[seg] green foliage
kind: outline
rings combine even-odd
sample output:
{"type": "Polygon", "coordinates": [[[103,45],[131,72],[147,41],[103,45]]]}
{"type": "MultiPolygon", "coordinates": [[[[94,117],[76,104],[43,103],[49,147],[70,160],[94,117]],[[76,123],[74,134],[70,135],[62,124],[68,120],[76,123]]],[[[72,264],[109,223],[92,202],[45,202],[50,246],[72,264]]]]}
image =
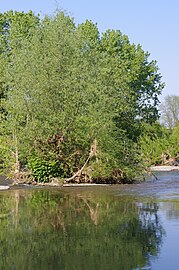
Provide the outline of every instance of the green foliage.
{"type": "Polygon", "coordinates": [[[155,138],[153,141],[148,135],[144,135],[146,136],[142,137],[140,142],[141,144],[142,157],[145,162],[145,163],[147,166],[156,165],[161,165],[162,163],[162,154],[167,152],[168,146],[168,142],[167,138],[155,138]]]}
{"type": "Polygon", "coordinates": [[[147,166],[156,165],[163,165],[164,160],[163,159],[164,155],[168,155],[168,160],[170,163],[170,157],[172,162],[176,160],[179,160],[179,140],[178,142],[179,134],[179,127],[177,126],[171,130],[169,130],[162,126],[158,123],[153,124],[155,125],[145,125],[145,128],[143,134],[140,138],[140,144],[141,148],[142,158],[147,166]]]}
{"type": "MultiPolygon", "coordinates": [[[[148,60],[149,54],[144,52],[141,47],[130,43],[129,39],[119,31],[107,31],[100,36],[97,25],[88,20],[77,27],[73,19],[61,12],[56,13],[54,17],[46,16],[41,20],[32,13],[9,12],[2,15],[2,22],[1,27],[6,31],[6,35],[1,34],[1,39],[5,40],[6,48],[1,54],[3,61],[3,69],[0,68],[2,91],[1,97],[4,116],[1,124],[2,136],[8,136],[8,140],[12,142],[12,153],[16,153],[15,166],[8,165],[7,167],[17,168],[18,163],[24,166],[31,163],[31,159],[38,157],[38,162],[32,164],[33,172],[38,181],[45,181],[55,175],[68,178],[82,168],[89,156],[91,147],[94,141],[97,140],[97,156],[90,159],[87,165],[90,177],[102,176],[115,178],[121,172],[119,178],[133,179],[140,170],[137,143],[143,129],[143,123],[153,123],[158,117],[157,105],[159,95],[163,86],[156,62],[148,60]],[[56,169],[57,163],[60,169],[56,169]]],[[[3,158],[3,162],[7,162],[7,158],[3,158]]],[[[9,156],[4,151],[3,156],[9,156]]]]}
{"type": "Polygon", "coordinates": [[[0,135],[0,154],[1,152],[0,159],[0,174],[8,174],[11,170],[11,168],[13,168],[15,162],[13,150],[12,142],[9,137],[10,136],[4,136],[0,135]]]}
{"type": "Polygon", "coordinates": [[[28,164],[31,170],[32,174],[32,175],[37,182],[48,182],[50,179],[51,178],[59,176],[60,172],[60,168],[59,164],[55,161],[49,161],[43,160],[39,158],[36,157],[36,158],[29,160],[29,162],[28,164]]]}
{"type": "Polygon", "coordinates": [[[179,160],[179,125],[178,125],[173,128],[171,134],[170,132],[169,143],[169,150],[170,154],[172,157],[176,157],[177,160],[179,160]]]}

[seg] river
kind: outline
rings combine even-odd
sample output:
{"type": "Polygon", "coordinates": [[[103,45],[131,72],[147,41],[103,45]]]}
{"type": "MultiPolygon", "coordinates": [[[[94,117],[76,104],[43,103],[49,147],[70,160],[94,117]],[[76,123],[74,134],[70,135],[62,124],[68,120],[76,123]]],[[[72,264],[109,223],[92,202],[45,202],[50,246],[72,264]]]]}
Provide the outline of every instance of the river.
{"type": "Polygon", "coordinates": [[[179,264],[179,172],[155,172],[159,180],[151,179],[141,184],[88,187],[61,187],[57,188],[23,187],[15,187],[5,191],[0,191],[0,269],[15,270],[54,270],[58,269],[67,270],[108,270],[112,269],[123,270],[179,270],[179,264]]]}

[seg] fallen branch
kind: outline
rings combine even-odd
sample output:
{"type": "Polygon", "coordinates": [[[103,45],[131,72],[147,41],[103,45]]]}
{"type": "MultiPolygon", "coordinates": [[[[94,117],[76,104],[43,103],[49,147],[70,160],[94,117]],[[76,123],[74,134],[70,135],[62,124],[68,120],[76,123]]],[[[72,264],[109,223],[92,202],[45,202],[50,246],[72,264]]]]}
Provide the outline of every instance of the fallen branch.
{"type": "Polygon", "coordinates": [[[147,173],[148,174],[152,175],[155,179],[156,180],[160,180],[158,178],[149,168],[145,167],[144,169],[147,173]]]}
{"type": "Polygon", "coordinates": [[[95,139],[91,145],[90,150],[89,156],[88,157],[81,169],[76,172],[73,176],[67,179],[65,179],[65,182],[67,182],[71,181],[77,177],[79,177],[86,166],[91,158],[94,156],[97,157],[97,140],[95,139]]]}
{"type": "Polygon", "coordinates": [[[81,175],[82,172],[89,161],[91,157],[89,156],[81,169],[76,172],[73,176],[67,179],[64,180],[67,182],[68,182],[72,180],[81,175]]]}

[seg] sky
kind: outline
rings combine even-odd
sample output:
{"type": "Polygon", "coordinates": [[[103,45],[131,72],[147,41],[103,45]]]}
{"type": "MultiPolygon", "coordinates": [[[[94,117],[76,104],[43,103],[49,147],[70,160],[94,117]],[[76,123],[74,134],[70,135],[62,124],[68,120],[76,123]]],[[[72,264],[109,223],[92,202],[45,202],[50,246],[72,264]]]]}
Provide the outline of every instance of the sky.
{"type": "Polygon", "coordinates": [[[108,29],[120,30],[123,34],[127,35],[132,43],[141,44],[144,50],[150,52],[150,60],[156,60],[161,73],[163,82],[165,82],[165,87],[159,100],[163,101],[166,95],[179,95],[179,42],[179,0],[95,0],[22,0],[0,0],[0,12],[2,13],[9,10],[26,11],[24,12],[31,10],[42,16],[46,14],[53,15],[57,8],[67,12],[72,17],[74,17],[76,24],[82,23],[87,19],[91,20],[96,23],[100,32],[104,32],[108,29]]]}

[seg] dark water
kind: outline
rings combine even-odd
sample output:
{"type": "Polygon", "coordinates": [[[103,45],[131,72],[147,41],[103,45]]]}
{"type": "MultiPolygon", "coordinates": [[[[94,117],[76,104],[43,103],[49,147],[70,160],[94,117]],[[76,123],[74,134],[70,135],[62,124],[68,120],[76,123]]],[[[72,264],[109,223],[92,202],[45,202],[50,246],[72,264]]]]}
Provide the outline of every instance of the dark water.
{"type": "Polygon", "coordinates": [[[151,179],[146,183],[131,185],[102,187],[52,188],[43,189],[39,188],[14,189],[0,192],[0,269],[17,270],[58,270],[108,270],[112,269],[127,270],[149,269],[156,270],[179,270],[179,172],[158,173],[158,182],[151,179]]]}

